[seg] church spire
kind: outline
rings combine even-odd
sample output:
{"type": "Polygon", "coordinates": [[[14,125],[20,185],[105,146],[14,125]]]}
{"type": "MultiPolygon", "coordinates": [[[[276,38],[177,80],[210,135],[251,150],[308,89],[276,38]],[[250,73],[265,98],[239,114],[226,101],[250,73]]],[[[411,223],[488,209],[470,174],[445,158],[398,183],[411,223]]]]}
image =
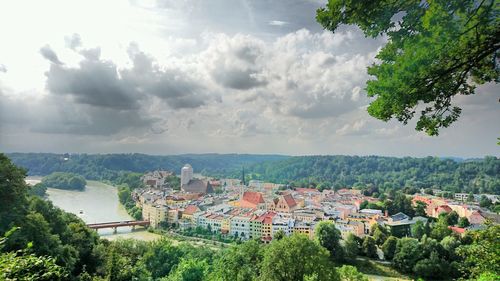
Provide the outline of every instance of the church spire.
{"type": "Polygon", "coordinates": [[[242,180],[242,185],[246,185],[245,177],[245,173],[244,166],[242,166],[242,177],[241,182],[242,180]]]}

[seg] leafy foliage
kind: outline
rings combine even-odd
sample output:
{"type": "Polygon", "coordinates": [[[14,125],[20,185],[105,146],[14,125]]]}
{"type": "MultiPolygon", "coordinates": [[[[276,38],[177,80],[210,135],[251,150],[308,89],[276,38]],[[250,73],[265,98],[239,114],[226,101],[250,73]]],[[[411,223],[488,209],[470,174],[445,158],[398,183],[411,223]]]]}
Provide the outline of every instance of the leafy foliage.
{"type": "Polygon", "coordinates": [[[243,165],[249,165],[266,161],[272,161],[285,159],[289,156],[271,155],[227,154],[192,154],[165,156],[157,156],[141,154],[71,154],[67,160],[64,160],[67,156],[61,154],[41,153],[12,153],[8,155],[16,165],[27,168],[29,175],[46,175],[56,172],[66,172],[78,174],[90,180],[107,180],[114,181],[125,172],[131,172],[142,173],[153,170],[162,169],[178,172],[184,164],[189,163],[193,166],[196,172],[219,174],[236,169],[240,172],[243,165]]]}
{"type": "Polygon", "coordinates": [[[339,280],[337,273],[333,270],[328,251],[304,235],[293,235],[272,243],[266,248],[263,260],[261,264],[261,276],[262,280],[275,281],[302,280],[309,276],[314,276],[315,280],[339,280]]]}
{"type": "Polygon", "coordinates": [[[327,5],[317,11],[317,21],[326,29],[334,31],[342,24],[357,25],[367,37],[387,36],[387,43],[376,56],[379,61],[368,68],[368,73],[375,78],[367,82],[367,96],[376,98],[368,108],[369,115],[385,121],[394,117],[405,124],[414,117],[417,111],[422,107],[416,129],[431,135],[437,135],[440,128],[447,127],[459,117],[462,110],[451,102],[455,95],[474,95],[476,85],[492,81],[499,82],[500,74],[497,55],[500,45],[500,7],[496,0],[471,1],[467,0],[406,1],[402,0],[391,1],[383,0],[374,1],[330,0],[327,5]]]}
{"type": "Polygon", "coordinates": [[[86,185],[86,180],[82,176],[72,173],[54,172],[49,175],[42,178],[40,185],[41,185],[47,188],[49,187],[53,188],[66,189],[83,190],[86,185]]]}
{"type": "Polygon", "coordinates": [[[48,281],[66,280],[67,274],[64,270],[64,268],[56,264],[54,258],[43,256],[40,257],[33,254],[25,254],[21,252],[16,253],[12,252],[13,253],[6,253],[0,254],[0,280],[10,280],[29,281],[33,280],[48,281]]]}
{"type": "MultiPolygon", "coordinates": [[[[480,160],[470,160],[458,162],[451,159],[441,159],[436,157],[416,158],[407,157],[403,158],[371,156],[300,156],[278,161],[260,163],[245,168],[247,175],[252,179],[259,179],[279,183],[290,184],[294,186],[313,187],[325,186],[329,188],[337,188],[351,187],[372,191],[365,195],[372,195],[374,191],[380,194],[396,189],[402,189],[406,187],[423,188],[429,187],[454,192],[467,192],[500,194],[500,159],[496,157],[486,157],[480,160]]],[[[235,171],[225,176],[239,177],[239,172],[235,171]]]]}
{"type": "Polygon", "coordinates": [[[341,235],[340,231],[336,228],[332,222],[328,221],[323,221],[318,223],[315,228],[315,232],[316,238],[321,246],[322,246],[330,252],[330,256],[333,260],[337,262],[341,262],[344,258],[344,250],[340,244],[341,235]]]}

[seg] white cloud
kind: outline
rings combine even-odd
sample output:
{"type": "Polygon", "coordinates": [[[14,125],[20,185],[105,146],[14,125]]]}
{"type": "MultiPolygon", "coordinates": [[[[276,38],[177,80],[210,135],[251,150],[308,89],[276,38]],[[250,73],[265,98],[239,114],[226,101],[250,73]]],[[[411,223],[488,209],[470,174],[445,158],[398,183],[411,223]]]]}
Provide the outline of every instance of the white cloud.
{"type": "Polygon", "coordinates": [[[296,0],[270,5],[265,1],[239,2],[228,8],[227,2],[221,0],[211,1],[159,1],[161,5],[150,1],[83,1],[72,3],[63,0],[31,3],[31,9],[26,9],[27,2],[23,0],[0,4],[0,63],[0,149],[6,151],[71,151],[102,152],[127,151],[156,153],[207,152],[247,152],[301,154],[317,153],[410,155],[494,153],[498,127],[491,121],[500,119],[497,103],[498,86],[486,86],[474,97],[457,97],[456,102],[464,108],[463,117],[457,124],[443,131],[439,138],[428,138],[413,130],[412,123],[405,127],[393,121],[386,124],[367,115],[366,108],[370,101],[363,91],[367,78],[366,67],[373,62],[377,50],[384,39],[368,39],[356,28],[344,27],[334,34],[321,29],[314,19],[314,12],[322,3],[296,0]]]}
{"type": "Polygon", "coordinates": [[[273,20],[269,22],[269,25],[276,26],[283,26],[288,24],[288,22],[276,20],[273,20]]]}

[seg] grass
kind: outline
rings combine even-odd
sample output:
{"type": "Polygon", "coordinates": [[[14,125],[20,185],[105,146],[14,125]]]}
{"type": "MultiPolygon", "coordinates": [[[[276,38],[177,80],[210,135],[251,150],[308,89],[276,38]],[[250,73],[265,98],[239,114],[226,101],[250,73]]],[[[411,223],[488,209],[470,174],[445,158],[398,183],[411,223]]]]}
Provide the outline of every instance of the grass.
{"type": "Polygon", "coordinates": [[[412,280],[412,278],[408,276],[402,274],[390,267],[390,265],[383,264],[372,260],[366,259],[357,259],[353,264],[359,271],[368,276],[369,280],[412,280]]]}

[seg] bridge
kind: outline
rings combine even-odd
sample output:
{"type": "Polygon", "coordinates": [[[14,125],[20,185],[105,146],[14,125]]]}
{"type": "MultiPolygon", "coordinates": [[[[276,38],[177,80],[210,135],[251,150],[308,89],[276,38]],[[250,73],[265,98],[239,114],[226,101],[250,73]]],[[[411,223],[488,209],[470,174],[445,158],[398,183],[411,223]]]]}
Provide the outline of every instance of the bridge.
{"type": "Polygon", "coordinates": [[[131,226],[134,230],[136,226],[142,226],[146,227],[150,225],[150,222],[145,220],[140,220],[142,221],[127,221],[107,222],[101,223],[87,224],[88,227],[95,230],[106,228],[112,228],[116,232],[118,227],[129,227],[131,226]]]}

